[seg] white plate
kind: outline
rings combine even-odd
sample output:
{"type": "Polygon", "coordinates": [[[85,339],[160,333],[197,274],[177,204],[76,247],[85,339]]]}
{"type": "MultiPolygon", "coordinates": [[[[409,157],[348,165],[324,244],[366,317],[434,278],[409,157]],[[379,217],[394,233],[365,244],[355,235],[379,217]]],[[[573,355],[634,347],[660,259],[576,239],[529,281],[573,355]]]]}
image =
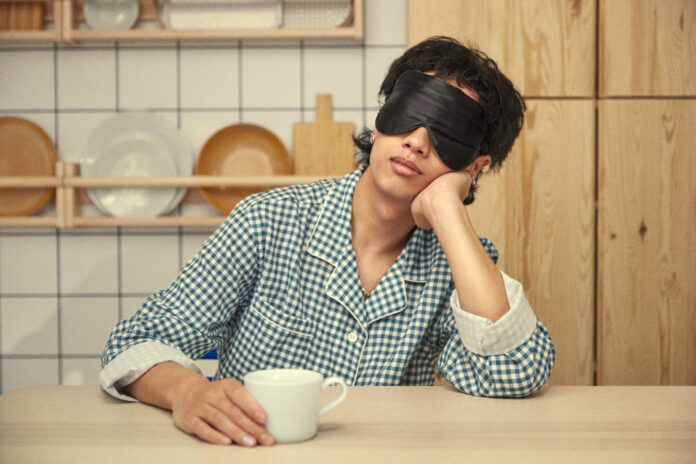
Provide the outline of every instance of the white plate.
{"type": "Polygon", "coordinates": [[[221,0],[213,1],[191,0],[158,0],[158,15],[167,28],[176,29],[240,29],[263,28],[277,28],[282,24],[283,14],[283,5],[281,0],[221,0]]]}
{"type": "Polygon", "coordinates": [[[93,29],[104,30],[123,30],[131,28],[137,20],[139,13],[139,4],[138,0],[85,0],[83,6],[83,13],[88,26],[93,29]]]}
{"type": "MultiPolygon", "coordinates": [[[[193,157],[192,150],[188,142],[172,123],[154,113],[119,113],[108,118],[91,133],[83,150],[80,161],[82,177],[161,176],[187,176],[192,174],[193,157]]],[[[86,191],[90,199],[103,213],[118,217],[152,217],[166,214],[179,204],[185,193],[185,188],[93,188],[86,191]]]]}

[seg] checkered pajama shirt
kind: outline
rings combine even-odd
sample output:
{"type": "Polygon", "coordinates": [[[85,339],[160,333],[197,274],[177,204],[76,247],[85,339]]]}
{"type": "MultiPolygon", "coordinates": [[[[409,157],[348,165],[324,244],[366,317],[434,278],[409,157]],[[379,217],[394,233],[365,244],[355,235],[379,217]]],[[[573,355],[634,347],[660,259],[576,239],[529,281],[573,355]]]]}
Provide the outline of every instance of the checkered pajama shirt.
{"type": "MultiPolygon", "coordinates": [[[[194,361],[216,347],[220,356],[216,378],[234,377],[241,380],[247,372],[263,368],[292,367],[316,370],[326,376],[339,375],[350,385],[428,385],[434,382],[435,369],[459,390],[475,395],[503,397],[527,396],[538,390],[548,380],[556,353],[547,330],[534,315],[518,283],[503,274],[512,310],[496,322],[467,313],[460,308],[448,264],[434,232],[417,228],[397,260],[369,297],[363,299],[350,232],[352,191],[362,171],[356,171],[343,178],[277,189],[254,195],[241,202],[169,287],[150,296],[132,318],[120,322],[113,331],[104,350],[100,380],[105,389],[118,397],[117,388],[126,385],[155,364],[171,359],[196,370],[194,361]]],[[[487,239],[480,240],[492,260],[497,261],[497,251],[487,239]]]]}

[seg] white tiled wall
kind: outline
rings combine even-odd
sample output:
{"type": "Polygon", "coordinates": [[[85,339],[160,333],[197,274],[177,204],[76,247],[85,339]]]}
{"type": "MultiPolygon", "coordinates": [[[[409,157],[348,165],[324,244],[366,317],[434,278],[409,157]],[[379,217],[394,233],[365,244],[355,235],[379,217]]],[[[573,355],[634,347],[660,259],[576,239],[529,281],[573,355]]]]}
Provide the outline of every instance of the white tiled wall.
{"type": "MultiPolygon", "coordinates": [[[[77,161],[88,134],[105,118],[117,111],[153,110],[175,122],[197,154],[207,138],[222,127],[242,121],[260,124],[275,132],[290,150],[293,123],[313,120],[316,94],[332,93],[335,120],[355,122],[356,128],[372,125],[377,108],[377,91],[389,63],[406,48],[406,0],[365,0],[366,37],[364,44],[302,42],[262,43],[257,42],[144,44],[110,43],[75,47],[49,44],[0,44],[0,114],[27,118],[42,127],[55,142],[62,160],[77,161]]],[[[38,384],[95,384],[103,345],[112,327],[120,319],[131,316],[146,296],[170,284],[183,264],[194,255],[211,231],[173,228],[164,230],[95,229],[65,230],[0,228],[0,391],[38,384]]],[[[206,206],[188,205],[179,209],[181,215],[206,206]]]]}

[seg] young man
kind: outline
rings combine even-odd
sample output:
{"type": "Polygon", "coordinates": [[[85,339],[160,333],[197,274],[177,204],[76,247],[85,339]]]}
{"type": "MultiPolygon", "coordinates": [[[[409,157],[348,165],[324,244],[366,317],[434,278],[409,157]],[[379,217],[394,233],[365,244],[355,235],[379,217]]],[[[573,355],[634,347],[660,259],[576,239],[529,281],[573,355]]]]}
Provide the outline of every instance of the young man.
{"type": "Polygon", "coordinates": [[[105,349],[100,383],[108,393],[126,399],[136,399],[172,410],[174,423],[183,430],[216,444],[271,445],[274,439],[264,428],[265,414],[239,381],[249,371],[273,367],[299,367],[341,377],[351,385],[394,385],[433,384],[435,368],[460,391],[481,396],[528,396],[539,389],[549,377],[556,353],[547,332],[535,316],[519,284],[496,268],[497,253],[491,243],[477,236],[466,213],[482,168],[497,169],[506,157],[522,126],[524,103],[518,92],[486,55],[441,36],[416,45],[393,63],[380,91],[385,99],[373,129],[355,139],[362,152],[362,167],[343,178],[273,190],[249,197],[239,204],[168,289],[151,295],[134,317],[117,325],[105,349]],[[216,381],[210,382],[200,374],[193,360],[217,347],[220,357],[216,381]]]}

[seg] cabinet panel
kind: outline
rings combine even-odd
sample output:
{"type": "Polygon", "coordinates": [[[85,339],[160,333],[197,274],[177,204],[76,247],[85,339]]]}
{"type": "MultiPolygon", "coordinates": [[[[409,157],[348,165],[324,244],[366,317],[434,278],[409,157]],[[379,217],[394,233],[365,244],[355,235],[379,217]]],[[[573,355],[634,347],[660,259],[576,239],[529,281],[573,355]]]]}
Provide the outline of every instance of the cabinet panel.
{"type": "Polygon", "coordinates": [[[594,0],[576,1],[519,0],[409,0],[408,28],[410,45],[414,44],[432,35],[450,35],[462,41],[471,41],[492,57],[525,96],[593,96],[595,91],[595,49],[596,5],[594,0]]]}
{"type": "Polygon", "coordinates": [[[602,0],[600,4],[600,42],[599,85],[600,96],[645,96],[696,95],[696,3],[692,0],[602,0]]]}
{"type": "Polygon", "coordinates": [[[609,100],[600,102],[599,117],[598,316],[598,383],[606,385],[629,384],[696,384],[696,378],[696,187],[696,160],[694,156],[696,117],[696,100],[609,100]]]}
{"type": "Polygon", "coordinates": [[[555,384],[592,384],[594,379],[595,215],[595,113],[593,100],[530,100],[522,133],[500,174],[484,176],[476,201],[470,208],[473,223],[479,235],[491,238],[501,252],[500,268],[522,282],[535,312],[549,330],[557,349],[557,359],[551,381],[555,384]]]}

